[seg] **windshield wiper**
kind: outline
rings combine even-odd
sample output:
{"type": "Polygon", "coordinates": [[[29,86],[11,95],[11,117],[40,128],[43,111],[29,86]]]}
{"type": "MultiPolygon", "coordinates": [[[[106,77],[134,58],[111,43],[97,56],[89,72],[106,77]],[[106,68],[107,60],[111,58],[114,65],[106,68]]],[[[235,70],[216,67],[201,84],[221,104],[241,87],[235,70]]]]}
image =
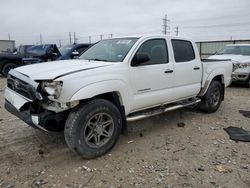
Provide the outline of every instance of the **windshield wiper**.
{"type": "Polygon", "coordinates": [[[87,59],[90,61],[102,61],[107,62],[109,60],[94,58],[96,59],[87,59]]]}

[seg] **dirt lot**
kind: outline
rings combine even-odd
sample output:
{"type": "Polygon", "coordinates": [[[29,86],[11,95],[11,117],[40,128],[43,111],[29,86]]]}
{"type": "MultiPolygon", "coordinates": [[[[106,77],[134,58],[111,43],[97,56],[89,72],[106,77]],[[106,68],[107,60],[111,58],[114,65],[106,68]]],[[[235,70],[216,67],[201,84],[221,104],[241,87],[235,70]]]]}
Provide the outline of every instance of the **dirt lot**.
{"type": "Polygon", "coordinates": [[[191,109],[184,109],[172,112],[159,116],[129,124],[129,135],[120,137],[119,141],[109,154],[94,160],[84,160],[70,151],[67,147],[62,134],[47,134],[31,128],[4,110],[3,99],[5,79],[0,78],[0,187],[106,187],[227,187],[250,188],[250,143],[235,142],[230,140],[223,127],[236,126],[250,130],[250,119],[242,116],[237,110],[250,110],[250,89],[238,87],[231,87],[226,90],[225,100],[217,113],[206,115],[191,109]],[[225,169],[218,169],[220,166],[225,169]]]}

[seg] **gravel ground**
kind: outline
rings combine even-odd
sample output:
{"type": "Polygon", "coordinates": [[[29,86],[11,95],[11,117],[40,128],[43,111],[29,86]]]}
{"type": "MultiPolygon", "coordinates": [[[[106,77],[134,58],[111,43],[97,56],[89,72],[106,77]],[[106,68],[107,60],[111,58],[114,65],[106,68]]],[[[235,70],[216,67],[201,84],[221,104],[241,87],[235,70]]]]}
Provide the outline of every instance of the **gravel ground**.
{"type": "Polygon", "coordinates": [[[225,99],[221,107],[215,114],[204,114],[194,110],[182,109],[144,120],[129,124],[129,136],[121,136],[117,144],[109,154],[93,160],[85,160],[70,151],[66,145],[62,134],[46,133],[35,130],[5,111],[3,105],[3,99],[5,79],[0,78],[0,187],[75,187],[181,187],[213,187],[250,188],[250,143],[236,142],[230,140],[223,128],[230,126],[242,127],[250,131],[250,119],[243,116],[237,111],[242,110],[250,110],[250,89],[235,86],[227,88],[225,99]]]}

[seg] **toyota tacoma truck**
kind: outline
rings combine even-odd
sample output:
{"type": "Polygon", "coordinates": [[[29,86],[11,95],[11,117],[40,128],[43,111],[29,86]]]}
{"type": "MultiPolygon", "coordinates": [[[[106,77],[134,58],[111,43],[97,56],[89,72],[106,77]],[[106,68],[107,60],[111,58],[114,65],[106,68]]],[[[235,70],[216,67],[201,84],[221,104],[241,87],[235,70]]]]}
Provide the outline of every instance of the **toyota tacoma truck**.
{"type": "Polygon", "coordinates": [[[209,57],[209,59],[218,59],[222,60],[225,59],[229,59],[233,61],[233,66],[232,81],[237,83],[241,83],[245,84],[246,87],[250,87],[250,44],[232,44],[226,46],[222,49],[218,51],[215,55],[209,57]]]}
{"type": "Polygon", "coordinates": [[[127,122],[134,121],[184,107],[196,105],[204,112],[211,113],[217,110],[224,98],[225,89],[231,82],[232,65],[229,61],[201,60],[195,42],[185,39],[167,36],[135,36],[102,40],[91,47],[81,55],[79,59],[52,62],[48,64],[36,64],[14,69],[9,72],[5,94],[5,108],[31,126],[46,131],[64,131],[66,142],[70,149],[88,159],[100,156],[111,150],[122,132],[126,132],[127,122]]]}

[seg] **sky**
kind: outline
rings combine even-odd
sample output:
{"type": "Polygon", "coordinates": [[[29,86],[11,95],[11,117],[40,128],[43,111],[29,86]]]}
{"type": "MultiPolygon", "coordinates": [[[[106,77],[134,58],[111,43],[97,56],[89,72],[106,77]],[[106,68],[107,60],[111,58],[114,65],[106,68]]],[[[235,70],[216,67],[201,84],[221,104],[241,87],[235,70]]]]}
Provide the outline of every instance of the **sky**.
{"type": "Polygon", "coordinates": [[[163,19],[166,13],[169,20],[170,32],[171,35],[176,35],[176,26],[179,30],[178,36],[190,38],[196,41],[223,40],[236,39],[250,39],[250,0],[88,0],[10,0],[0,0],[0,39],[6,39],[10,36],[11,39],[16,41],[16,44],[40,44],[40,35],[43,43],[55,43],[64,45],[69,43],[69,33],[70,31],[73,39],[74,31],[78,42],[88,42],[91,35],[91,43],[101,39],[101,35],[103,38],[116,37],[126,35],[155,34],[162,34],[163,19]]]}

